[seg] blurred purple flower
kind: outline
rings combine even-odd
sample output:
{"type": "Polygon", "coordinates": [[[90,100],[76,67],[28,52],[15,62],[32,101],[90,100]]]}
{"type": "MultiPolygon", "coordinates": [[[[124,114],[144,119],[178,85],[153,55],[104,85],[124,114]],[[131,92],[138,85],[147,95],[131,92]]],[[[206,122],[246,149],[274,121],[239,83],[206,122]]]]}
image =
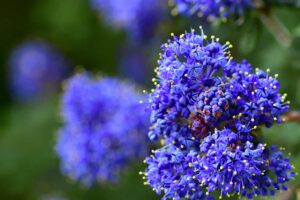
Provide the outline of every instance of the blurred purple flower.
{"type": "Polygon", "coordinates": [[[91,79],[88,74],[79,74],[74,77],[68,82],[65,93],[62,100],[62,115],[65,123],[59,132],[56,148],[57,153],[61,160],[61,164],[63,173],[87,186],[89,186],[97,182],[117,182],[120,174],[130,163],[146,155],[147,151],[147,133],[149,117],[146,111],[146,104],[139,103],[147,98],[143,95],[139,95],[133,85],[113,78],[102,78],[95,80],[91,79]]]}
{"type": "Polygon", "coordinates": [[[127,33],[133,40],[142,39],[146,39],[152,36],[154,32],[156,26],[163,16],[162,12],[163,8],[163,1],[159,0],[129,0],[131,1],[123,0],[91,0],[92,7],[100,13],[102,17],[108,24],[121,29],[124,29],[127,33]]]}
{"type": "Polygon", "coordinates": [[[57,88],[60,84],[63,79],[66,78],[68,70],[67,63],[61,54],[54,48],[45,42],[38,40],[31,40],[23,43],[18,46],[12,53],[9,61],[10,73],[9,71],[11,91],[14,98],[21,101],[27,101],[43,95],[47,95],[53,93],[57,88]]]}

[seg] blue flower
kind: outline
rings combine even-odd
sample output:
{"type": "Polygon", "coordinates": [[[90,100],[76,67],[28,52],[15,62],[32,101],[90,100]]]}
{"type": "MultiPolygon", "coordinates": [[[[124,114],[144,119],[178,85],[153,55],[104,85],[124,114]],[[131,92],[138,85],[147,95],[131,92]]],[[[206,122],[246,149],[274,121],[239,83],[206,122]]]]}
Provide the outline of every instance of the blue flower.
{"type": "Polygon", "coordinates": [[[154,151],[154,153],[151,157],[147,157],[145,161],[148,165],[147,169],[145,173],[141,172],[140,174],[144,175],[145,185],[150,185],[158,195],[163,195],[162,200],[170,199],[179,200],[183,198],[190,199],[199,199],[199,200],[209,198],[203,191],[199,186],[199,182],[193,178],[194,173],[192,168],[189,167],[189,163],[186,159],[188,154],[188,152],[180,149],[173,145],[169,145],[154,151]]]}
{"type": "Polygon", "coordinates": [[[212,36],[210,41],[203,32],[199,36],[193,30],[172,39],[162,46],[162,50],[156,71],[157,77],[153,79],[155,87],[150,95],[151,112],[151,126],[148,135],[151,140],[161,139],[163,147],[153,152],[153,155],[146,159],[148,167],[144,175],[147,183],[159,194],[164,193],[163,199],[211,199],[218,193],[220,198],[227,196],[241,195],[250,199],[257,195],[273,195],[276,190],[286,190],[286,184],[294,175],[288,159],[284,157],[282,152],[273,147],[268,147],[264,144],[258,143],[261,139],[253,131],[262,126],[271,127],[275,123],[281,123],[281,115],[290,108],[285,100],[286,94],[280,95],[279,91],[280,85],[276,79],[277,75],[273,77],[267,72],[257,69],[253,70],[251,65],[245,60],[240,63],[234,62],[228,50],[231,46],[229,42],[224,45],[220,43],[218,38],[212,36]]]}
{"type": "Polygon", "coordinates": [[[260,125],[272,126],[273,122],[281,123],[280,115],[289,109],[288,102],[285,102],[286,95],[281,96],[279,92],[280,84],[276,79],[277,75],[273,77],[266,72],[258,69],[254,72],[251,65],[245,61],[238,63],[234,62],[228,50],[231,46],[228,42],[224,45],[218,42],[220,39],[213,37],[209,41],[203,31],[199,36],[193,30],[189,33],[183,34],[179,37],[174,36],[172,40],[162,46],[162,51],[161,56],[158,62],[159,66],[156,70],[157,78],[153,79],[155,87],[150,97],[150,101],[152,105],[151,121],[152,125],[148,136],[152,139],[175,137],[181,137],[183,134],[193,136],[198,138],[202,138],[215,129],[224,126],[231,129],[236,129],[240,132],[248,133],[253,129],[260,125]]]}
{"type": "Polygon", "coordinates": [[[63,173],[87,186],[89,186],[97,182],[114,182],[118,181],[120,173],[132,162],[146,155],[147,151],[147,141],[148,115],[145,111],[146,105],[138,102],[144,100],[145,96],[139,95],[133,85],[111,78],[102,78],[95,80],[91,79],[87,74],[79,74],[74,77],[68,82],[62,102],[62,114],[65,125],[60,129],[57,141],[56,151],[61,160],[61,164],[63,173]]]}
{"type": "Polygon", "coordinates": [[[121,29],[124,29],[132,39],[136,40],[137,38],[142,39],[146,39],[153,35],[156,26],[162,17],[162,12],[163,6],[162,1],[158,0],[132,0],[129,2],[125,0],[91,0],[92,7],[98,11],[101,15],[104,20],[109,24],[121,29]]]}
{"type": "MultiPolygon", "coordinates": [[[[198,35],[193,32],[183,34],[179,37],[174,36],[173,40],[169,40],[166,44],[162,45],[162,53],[158,62],[159,66],[156,70],[157,75],[157,79],[153,79],[154,83],[156,87],[153,92],[150,100],[152,103],[152,113],[151,120],[153,125],[149,134],[150,138],[154,139],[163,136],[167,136],[172,132],[177,132],[178,129],[184,126],[187,127],[193,127],[194,125],[189,123],[189,121],[197,121],[197,123],[202,123],[202,119],[195,119],[197,110],[196,107],[198,97],[205,87],[211,87],[214,83],[214,79],[213,75],[222,68],[229,68],[233,64],[228,60],[229,54],[226,50],[229,48],[229,44],[223,45],[213,39],[210,43],[204,34],[198,35]]],[[[203,134],[207,133],[207,130],[203,130],[203,134]]]]}
{"type": "Polygon", "coordinates": [[[277,150],[275,146],[269,148],[262,144],[255,145],[249,141],[243,143],[238,134],[226,129],[220,131],[216,131],[207,137],[200,143],[195,141],[194,146],[188,148],[185,146],[177,147],[176,143],[165,146],[153,152],[153,156],[147,157],[145,161],[148,165],[146,172],[142,174],[146,180],[145,184],[149,184],[159,194],[164,193],[163,199],[173,198],[178,200],[182,198],[191,199],[212,199],[217,193],[221,199],[224,196],[240,195],[249,198],[253,198],[253,196],[260,196],[273,195],[276,190],[287,190],[285,183],[294,177],[294,173],[288,159],[284,157],[281,151],[277,150]]]}
{"type": "Polygon", "coordinates": [[[188,156],[195,173],[196,178],[202,181],[201,187],[205,187],[209,193],[217,191],[223,196],[228,196],[238,194],[250,198],[250,199],[257,195],[265,196],[270,194],[272,195],[277,190],[287,190],[285,183],[295,177],[288,159],[283,156],[282,152],[277,150],[275,146],[269,148],[264,144],[258,144],[256,145],[250,141],[243,142],[238,134],[226,129],[224,129],[206,137],[200,145],[200,152],[204,155],[199,157],[199,153],[193,154],[193,153],[188,156]],[[198,156],[198,160],[194,157],[198,156]]]}
{"type": "Polygon", "coordinates": [[[10,73],[10,79],[11,91],[14,98],[21,101],[28,101],[34,99],[43,95],[47,95],[51,93],[57,89],[61,82],[66,76],[68,71],[67,66],[68,65],[65,59],[60,55],[58,51],[45,42],[38,40],[30,40],[19,45],[12,53],[9,61],[10,73]]]}
{"type": "Polygon", "coordinates": [[[234,0],[171,0],[171,4],[175,7],[172,13],[175,14],[179,13],[182,14],[190,16],[192,15],[196,15],[199,17],[203,17],[211,21],[218,19],[222,19],[224,20],[228,18],[233,16],[236,17],[240,17],[244,15],[245,10],[250,9],[254,7],[254,3],[253,0],[238,0],[240,1],[234,0]]]}

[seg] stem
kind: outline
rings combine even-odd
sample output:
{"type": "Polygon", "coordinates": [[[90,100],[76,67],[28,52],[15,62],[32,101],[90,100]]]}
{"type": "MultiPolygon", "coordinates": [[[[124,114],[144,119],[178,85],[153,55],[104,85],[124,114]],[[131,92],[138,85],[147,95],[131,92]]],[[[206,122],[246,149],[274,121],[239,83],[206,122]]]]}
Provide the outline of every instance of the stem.
{"type": "Polygon", "coordinates": [[[263,5],[263,4],[261,1],[257,0],[256,3],[256,8],[260,15],[260,18],[262,22],[267,28],[269,31],[281,45],[285,48],[286,48],[290,47],[291,43],[291,39],[289,31],[286,28],[280,21],[277,17],[273,15],[271,9],[263,5]]]}
{"type": "Polygon", "coordinates": [[[297,187],[293,186],[291,187],[286,191],[282,193],[281,194],[280,196],[279,194],[278,200],[287,200],[291,199],[291,197],[295,194],[296,188],[297,187]]]}
{"type": "Polygon", "coordinates": [[[282,120],[283,119],[287,122],[296,122],[300,123],[300,112],[297,111],[293,111],[286,114],[287,115],[282,116],[282,120]]]}

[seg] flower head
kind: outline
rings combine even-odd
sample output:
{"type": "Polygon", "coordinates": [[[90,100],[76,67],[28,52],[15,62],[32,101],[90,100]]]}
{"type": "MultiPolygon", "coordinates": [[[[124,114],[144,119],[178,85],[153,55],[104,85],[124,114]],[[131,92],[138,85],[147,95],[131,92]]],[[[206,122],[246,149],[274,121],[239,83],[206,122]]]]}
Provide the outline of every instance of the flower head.
{"type": "Polygon", "coordinates": [[[188,152],[180,149],[174,145],[170,145],[154,151],[152,157],[147,157],[145,161],[148,165],[147,169],[145,173],[140,173],[143,175],[146,182],[144,184],[151,186],[157,194],[162,195],[163,193],[163,200],[172,199],[179,200],[183,198],[190,199],[205,199],[209,197],[203,191],[200,187],[199,182],[193,177],[194,173],[192,168],[189,167],[189,162],[185,159],[187,159],[188,152]]]}
{"type": "Polygon", "coordinates": [[[294,174],[288,159],[283,156],[282,152],[277,150],[275,146],[268,147],[264,144],[258,144],[256,145],[250,141],[243,142],[238,134],[226,129],[218,131],[204,139],[200,146],[201,157],[196,154],[190,154],[191,166],[197,171],[195,176],[200,180],[202,180],[202,187],[205,187],[209,193],[218,190],[221,196],[238,194],[250,198],[257,195],[265,196],[269,194],[274,194],[275,190],[286,189],[285,183],[293,178],[294,174]]]}
{"type": "Polygon", "coordinates": [[[155,139],[161,137],[168,137],[171,135],[179,138],[181,134],[186,134],[200,138],[204,137],[216,128],[221,128],[224,126],[231,129],[238,129],[239,132],[249,133],[255,126],[262,125],[271,126],[273,122],[280,123],[280,115],[287,110],[289,106],[285,101],[285,95],[281,96],[279,93],[279,84],[276,78],[263,71],[258,69],[254,73],[250,64],[245,61],[238,63],[233,61],[228,50],[231,46],[228,42],[224,45],[219,43],[219,39],[214,37],[209,41],[204,33],[197,35],[193,29],[190,33],[186,33],[178,37],[174,36],[172,40],[162,46],[162,53],[158,62],[159,66],[156,70],[157,78],[153,80],[156,87],[151,95],[150,100],[152,102],[151,129],[149,133],[150,138],[155,139]]]}
{"type": "Polygon", "coordinates": [[[57,153],[61,159],[62,171],[73,179],[79,181],[88,186],[98,182],[116,182],[122,170],[131,162],[146,155],[147,150],[147,143],[146,132],[148,123],[148,119],[144,104],[140,104],[139,101],[143,100],[145,97],[137,93],[135,89],[131,84],[122,82],[116,79],[108,78],[102,78],[97,80],[93,80],[86,74],[80,74],[71,79],[68,83],[62,102],[62,113],[65,124],[59,132],[56,148],[57,153]]]}
{"type": "Polygon", "coordinates": [[[255,5],[254,4],[253,0],[238,0],[240,1],[234,0],[172,0],[171,2],[175,7],[173,11],[174,15],[178,13],[190,16],[191,15],[196,15],[199,17],[203,17],[209,20],[210,21],[212,21],[216,19],[225,19],[232,16],[236,17],[240,17],[244,15],[245,10],[251,8],[255,5]]]}
{"type": "Polygon", "coordinates": [[[163,147],[153,152],[152,156],[145,159],[148,167],[144,174],[147,183],[159,194],[164,193],[163,199],[211,199],[218,193],[220,198],[227,196],[241,195],[251,199],[254,195],[263,195],[274,194],[276,190],[286,189],[285,183],[294,176],[289,160],[283,156],[282,152],[273,147],[269,148],[264,144],[259,143],[260,139],[253,131],[260,126],[271,127],[274,122],[280,123],[282,113],[288,110],[288,102],[285,102],[286,95],[280,95],[279,91],[280,83],[276,80],[277,74],[273,77],[267,72],[257,69],[253,71],[252,67],[246,60],[239,63],[233,61],[228,50],[231,46],[229,42],[224,45],[220,43],[218,38],[212,37],[210,41],[203,32],[198,36],[193,29],[190,33],[183,34],[179,37],[173,36],[172,40],[162,46],[162,52],[158,62],[159,66],[156,70],[157,78],[153,79],[155,87],[149,99],[152,105],[151,122],[151,127],[148,134],[150,139],[154,140],[159,138],[163,140],[163,147]]]}
{"type": "Polygon", "coordinates": [[[132,0],[129,2],[125,0],[109,0],[111,1],[103,0],[91,0],[92,7],[99,11],[104,20],[109,24],[111,24],[116,27],[123,29],[134,39],[138,38],[142,39],[146,39],[153,34],[155,28],[158,23],[162,17],[162,2],[159,0],[132,0]]]}
{"type": "Polygon", "coordinates": [[[32,40],[21,44],[14,50],[10,58],[9,64],[10,70],[10,81],[12,93],[14,98],[24,101],[28,100],[33,99],[44,94],[50,93],[57,88],[57,87],[66,76],[68,71],[67,68],[67,63],[65,59],[60,55],[58,51],[45,42],[37,40],[32,40]]]}
{"type": "Polygon", "coordinates": [[[195,142],[194,147],[179,147],[174,144],[168,145],[153,152],[151,157],[145,158],[148,165],[146,172],[141,174],[145,175],[146,183],[150,185],[159,194],[164,193],[163,199],[173,198],[178,200],[182,198],[191,199],[213,199],[214,194],[219,194],[220,198],[224,196],[240,195],[250,198],[258,195],[265,196],[270,194],[273,195],[276,190],[287,189],[285,183],[295,176],[288,159],[283,157],[283,153],[274,146],[269,148],[262,144],[255,145],[249,141],[243,143],[238,134],[226,129],[221,131],[217,131],[206,137],[202,143],[195,142]]]}

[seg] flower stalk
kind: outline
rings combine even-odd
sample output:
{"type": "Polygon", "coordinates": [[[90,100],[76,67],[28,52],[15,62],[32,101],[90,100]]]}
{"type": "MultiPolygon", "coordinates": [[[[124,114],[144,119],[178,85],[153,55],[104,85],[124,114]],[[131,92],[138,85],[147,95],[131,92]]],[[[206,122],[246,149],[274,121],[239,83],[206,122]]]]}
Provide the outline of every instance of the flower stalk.
{"type": "Polygon", "coordinates": [[[275,16],[270,8],[265,6],[260,0],[259,0],[255,2],[256,6],[256,10],[258,11],[260,18],[260,19],[265,26],[269,31],[275,38],[281,46],[285,48],[289,48],[291,44],[291,37],[289,32],[287,29],[276,16],[275,16]]]}

